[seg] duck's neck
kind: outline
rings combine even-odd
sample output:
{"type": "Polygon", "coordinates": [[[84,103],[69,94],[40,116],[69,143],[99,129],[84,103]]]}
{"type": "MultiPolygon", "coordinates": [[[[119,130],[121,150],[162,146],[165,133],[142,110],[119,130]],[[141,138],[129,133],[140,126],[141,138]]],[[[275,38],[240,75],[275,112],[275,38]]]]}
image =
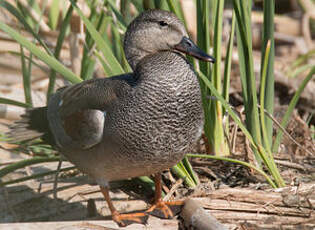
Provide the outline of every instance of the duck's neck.
{"type": "Polygon", "coordinates": [[[134,72],[136,70],[138,63],[140,63],[142,59],[151,54],[145,50],[144,50],[137,48],[129,48],[129,49],[125,51],[125,55],[128,61],[128,62],[134,72]]]}
{"type": "Polygon", "coordinates": [[[199,87],[198,80],[192,67],[185,58],[184,56],[176,52],[169,51],[161,52],[149,55],[140,60],[136,67],[135,72],[135,76],[141,84],[151,84],[154,82],[158,84],[162,87],[166,87],[168,86],[173,87],[182,86],[188,84],[192,84],[195,86],[199,87]]]}

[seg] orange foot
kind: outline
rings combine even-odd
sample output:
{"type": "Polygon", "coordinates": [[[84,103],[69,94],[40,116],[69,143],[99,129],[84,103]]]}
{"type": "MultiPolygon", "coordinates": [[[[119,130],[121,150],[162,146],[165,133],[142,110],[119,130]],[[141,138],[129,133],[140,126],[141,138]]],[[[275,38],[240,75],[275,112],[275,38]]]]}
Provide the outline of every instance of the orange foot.
{"type": "Polygon", "coordinates": [[[146,211],[146,213],[164,219],[170,219],[177,215],[181,210],[181,209],[184,204],[184,202],[182,201],[170,201],[166,202],[162,201],[159,201],[146,211]]]}
{"type": "Polygon", "coordinates": [[[143,225],[147,224],[148,216],[146,213],[138,213],[124,214],[120,214],[120,213],[116,211],[117,212],[112,213],[112,219],[121,227],[125,227],[131,224],[136,223],[143,224],[143,225]]]}

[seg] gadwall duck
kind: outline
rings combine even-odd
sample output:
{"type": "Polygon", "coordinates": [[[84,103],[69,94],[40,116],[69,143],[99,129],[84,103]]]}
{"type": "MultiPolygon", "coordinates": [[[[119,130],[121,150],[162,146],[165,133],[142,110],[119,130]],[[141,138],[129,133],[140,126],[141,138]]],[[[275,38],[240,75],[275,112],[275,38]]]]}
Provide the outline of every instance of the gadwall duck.
{"type": "Polygon", "coordinates": [[[202,51],[190,40],[183,24],[173,13],[160,10],[150,10],[142,13],[128,26],[124,42],[124,52],[133,72],[109,78],[93,79],[58,90],[50,99],[47,107],[37,108],[28,111],[23,117],[13,128],[11,135],[17,140],[24,140],[42,136],[43,140],[52,145],[80,170],[93,178],[98,183],[111,211],[113,220],[121,227],[133,222],[144,223],[151,212],[158,210],[164,217],[169,218],[173,216],[170,206],[179,204],[175,202],[163,202],[161,198],[161,171],[170,168],[181,160],[200,136],[203,129],[204,120],[199,83],[195,72],[182,53],[187,54],[204,61],[214,62],[213,58],[202,51]],[[155,203],[147,212],[130,214],[121,214],[116,211],[109,196],[109,182],[129,178],[155,174],[155,184],[156,188],[155,203]]]}

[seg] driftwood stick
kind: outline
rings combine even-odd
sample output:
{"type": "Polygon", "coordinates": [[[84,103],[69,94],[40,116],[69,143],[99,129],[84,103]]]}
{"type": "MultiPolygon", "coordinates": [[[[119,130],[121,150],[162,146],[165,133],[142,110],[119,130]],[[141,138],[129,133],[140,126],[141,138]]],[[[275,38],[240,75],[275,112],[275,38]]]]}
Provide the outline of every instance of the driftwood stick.
{"type": "Polygon", "coordinates": [[[310,183],[308,184],[302,184],[299,186],[292,186],[264,191],[250,189],[234,188],[229,188],[210,191],[203,195],[206,197],[198,197],[194,198],[204,209],[222,223],[227,224],[235,224],[239,227],[247,224],[257,226],[252,229],[273,229],[269,226],[280,226],[284,229],[315,229],[315,218],[314,214],[315,200],[315,183],[310,183]]]}
{"type": "Polygon", "coordinates": [[[211,214],[206,212],[199,203],[199,202],[194,199],[189,199],[185,201],[185,203],[184,207],[180,215],[184,220],[185,226],[190,229],[201,230],[227,230],[228,228],[223,225],[219,222],[211,214]]]}

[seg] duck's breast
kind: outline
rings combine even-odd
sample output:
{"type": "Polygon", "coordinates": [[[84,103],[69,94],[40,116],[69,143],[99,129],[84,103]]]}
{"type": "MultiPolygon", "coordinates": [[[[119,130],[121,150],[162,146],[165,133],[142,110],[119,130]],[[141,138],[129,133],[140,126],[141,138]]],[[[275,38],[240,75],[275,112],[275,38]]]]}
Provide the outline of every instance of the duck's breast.
{"type": "MultiPolygon", "coordinates": [[[[133,91],[119,106],[115,106],[112,116],[108,116],[105,123],[105,131],[108,136],[114,136],[118,143],[121,154],[128,155],[129,162],[141,163],[146,161],[167,162],[163,167],[167,168],[177,163],[196,141],[201,134],[203,126],[203,113],[199,83],[195,73],[190,65],[183,56],[176,53],[168,52],[164,52],[157,56],[151,56],[142,61],[136,71],[138,82],[133,91]]],[[[120,152],[115,155],[119,158],[120,152]]]]}

